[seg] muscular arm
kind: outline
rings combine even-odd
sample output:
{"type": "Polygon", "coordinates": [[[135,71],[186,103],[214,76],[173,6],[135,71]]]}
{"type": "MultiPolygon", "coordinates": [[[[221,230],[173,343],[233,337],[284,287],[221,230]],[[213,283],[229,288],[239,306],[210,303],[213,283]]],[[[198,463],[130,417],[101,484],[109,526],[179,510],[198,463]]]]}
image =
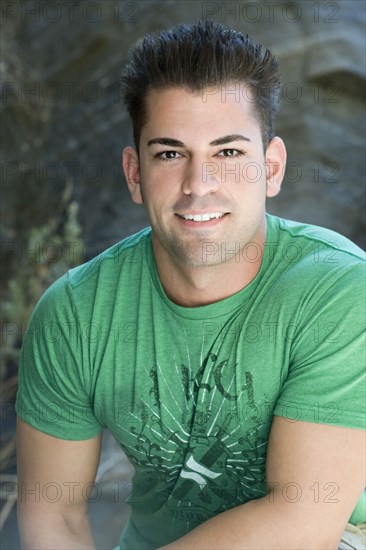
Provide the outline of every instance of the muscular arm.
{"type": "Polygon", "coordinates": [[[87,490],[94,481],[99,461],[101,436],[83,441],[73,441],[59,439],[38,431],[18,418],[17,425],[17,451],[19,492],[18,497],[18,518],[22,545],[23,549],[51,550],[56,549],[95,549],[87,514],[87,490]]]}
{"type": "Polygon", "coordinates": [[[365,485],[365,433],[360,430],[290,420],[274,416],[267,453],[267,477],[270,489],[269,495],[234,508],[208,520],[174,543],[164,546],[164,550],[182,549],[211,550],[224,548],[233,550],[276,549],[336,549],[346,524],[365,485]]]}

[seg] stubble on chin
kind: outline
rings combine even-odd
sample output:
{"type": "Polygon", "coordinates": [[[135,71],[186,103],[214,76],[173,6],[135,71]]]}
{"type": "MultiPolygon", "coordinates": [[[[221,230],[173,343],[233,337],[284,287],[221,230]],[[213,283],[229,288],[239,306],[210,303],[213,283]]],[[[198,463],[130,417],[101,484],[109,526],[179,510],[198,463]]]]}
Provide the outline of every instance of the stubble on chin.
{"type": "Polygon", "coordinates": [[[153,233],[154,250],[159,254],[163,253],[165,257],[184,268],[200,268],[220,265],[229,259],[231,252],[226,255],[222,253],[223,249],[231,250],[235,252],[239,245],[238,243],[223,242],[216,240],[209,236],[185,240],[175,234],[163,235],[158,231],[154,230],[153,233]]]}

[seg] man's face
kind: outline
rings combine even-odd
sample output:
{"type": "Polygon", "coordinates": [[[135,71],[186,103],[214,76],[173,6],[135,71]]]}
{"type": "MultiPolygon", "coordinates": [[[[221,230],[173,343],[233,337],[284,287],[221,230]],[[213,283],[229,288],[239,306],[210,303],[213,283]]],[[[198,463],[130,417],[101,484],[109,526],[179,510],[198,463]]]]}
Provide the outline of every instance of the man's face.
{"type": "Polygon", "coordinates": [[[193,93],[183,88],[166,88],[161,90],[151,90],[147,98],[147,122],[141,131],[139,160],[132,147],[124,151],[124,166],[128,183],[134,202],[145,204],[153,233],[154,252],[157,259],[162,255],[181,265],[195,267],[215,265],[234,259],[233,251],[241,250],[248,242],[262,243],[265,236],[265,199],[278,193],[280,184],[277,177],[271,184],[271,167],[283,144],[273,143],[274,154],[264,154],[260,126],[255,114],[249,91],[243,87],[240,97],[221,89],[214,93],[205,92],[193,93]]]}

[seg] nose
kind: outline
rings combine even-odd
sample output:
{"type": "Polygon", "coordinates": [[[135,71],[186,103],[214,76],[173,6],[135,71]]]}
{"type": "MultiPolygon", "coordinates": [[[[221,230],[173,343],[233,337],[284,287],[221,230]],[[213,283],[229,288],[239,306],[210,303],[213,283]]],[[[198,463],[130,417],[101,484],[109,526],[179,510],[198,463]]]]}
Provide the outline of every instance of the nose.
{"type": "Polygon", "coordinates": [[[197,158],[198,159],[191,159],[190,163],[187,166],[183,177],[182,188],[182,192],[187,195],[205,196],[206,195],[217,191],[219,186],[218,180],[215,176],[218,172],[218,168],[216,164],[211,162],[206,162],[197,158]]]}

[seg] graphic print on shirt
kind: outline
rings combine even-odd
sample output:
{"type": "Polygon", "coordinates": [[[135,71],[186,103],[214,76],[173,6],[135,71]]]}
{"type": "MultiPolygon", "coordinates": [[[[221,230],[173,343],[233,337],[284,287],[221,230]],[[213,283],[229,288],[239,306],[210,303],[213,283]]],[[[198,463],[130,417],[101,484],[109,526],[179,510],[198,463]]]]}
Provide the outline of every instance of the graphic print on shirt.
{"type": "Polygon", "coordinates": [[[124,428],[130,436],[123,446],[126,453],[136,468],[135,484],[133,497],[138,500],[146,491],[146,485],[155,484],[156,503],[166,503],[171,510],[173,521],[182,521],[192,527],[210,516],[254,498],[265,495],[264,462],[263,448],[267,442],[254,400],[253,375],[248,371],[238,378],[236,364],[228,358],[221,360],[215,353],[210,353],[202,362],[194,377],[188,365],[175,365],[175,376],[173,382],[166,379],[159,364],[145,371],[151,382],[148,398],[141,398],[140,407],[129,415],[134,417],[133,425],[126,423],[124,428]]]}

